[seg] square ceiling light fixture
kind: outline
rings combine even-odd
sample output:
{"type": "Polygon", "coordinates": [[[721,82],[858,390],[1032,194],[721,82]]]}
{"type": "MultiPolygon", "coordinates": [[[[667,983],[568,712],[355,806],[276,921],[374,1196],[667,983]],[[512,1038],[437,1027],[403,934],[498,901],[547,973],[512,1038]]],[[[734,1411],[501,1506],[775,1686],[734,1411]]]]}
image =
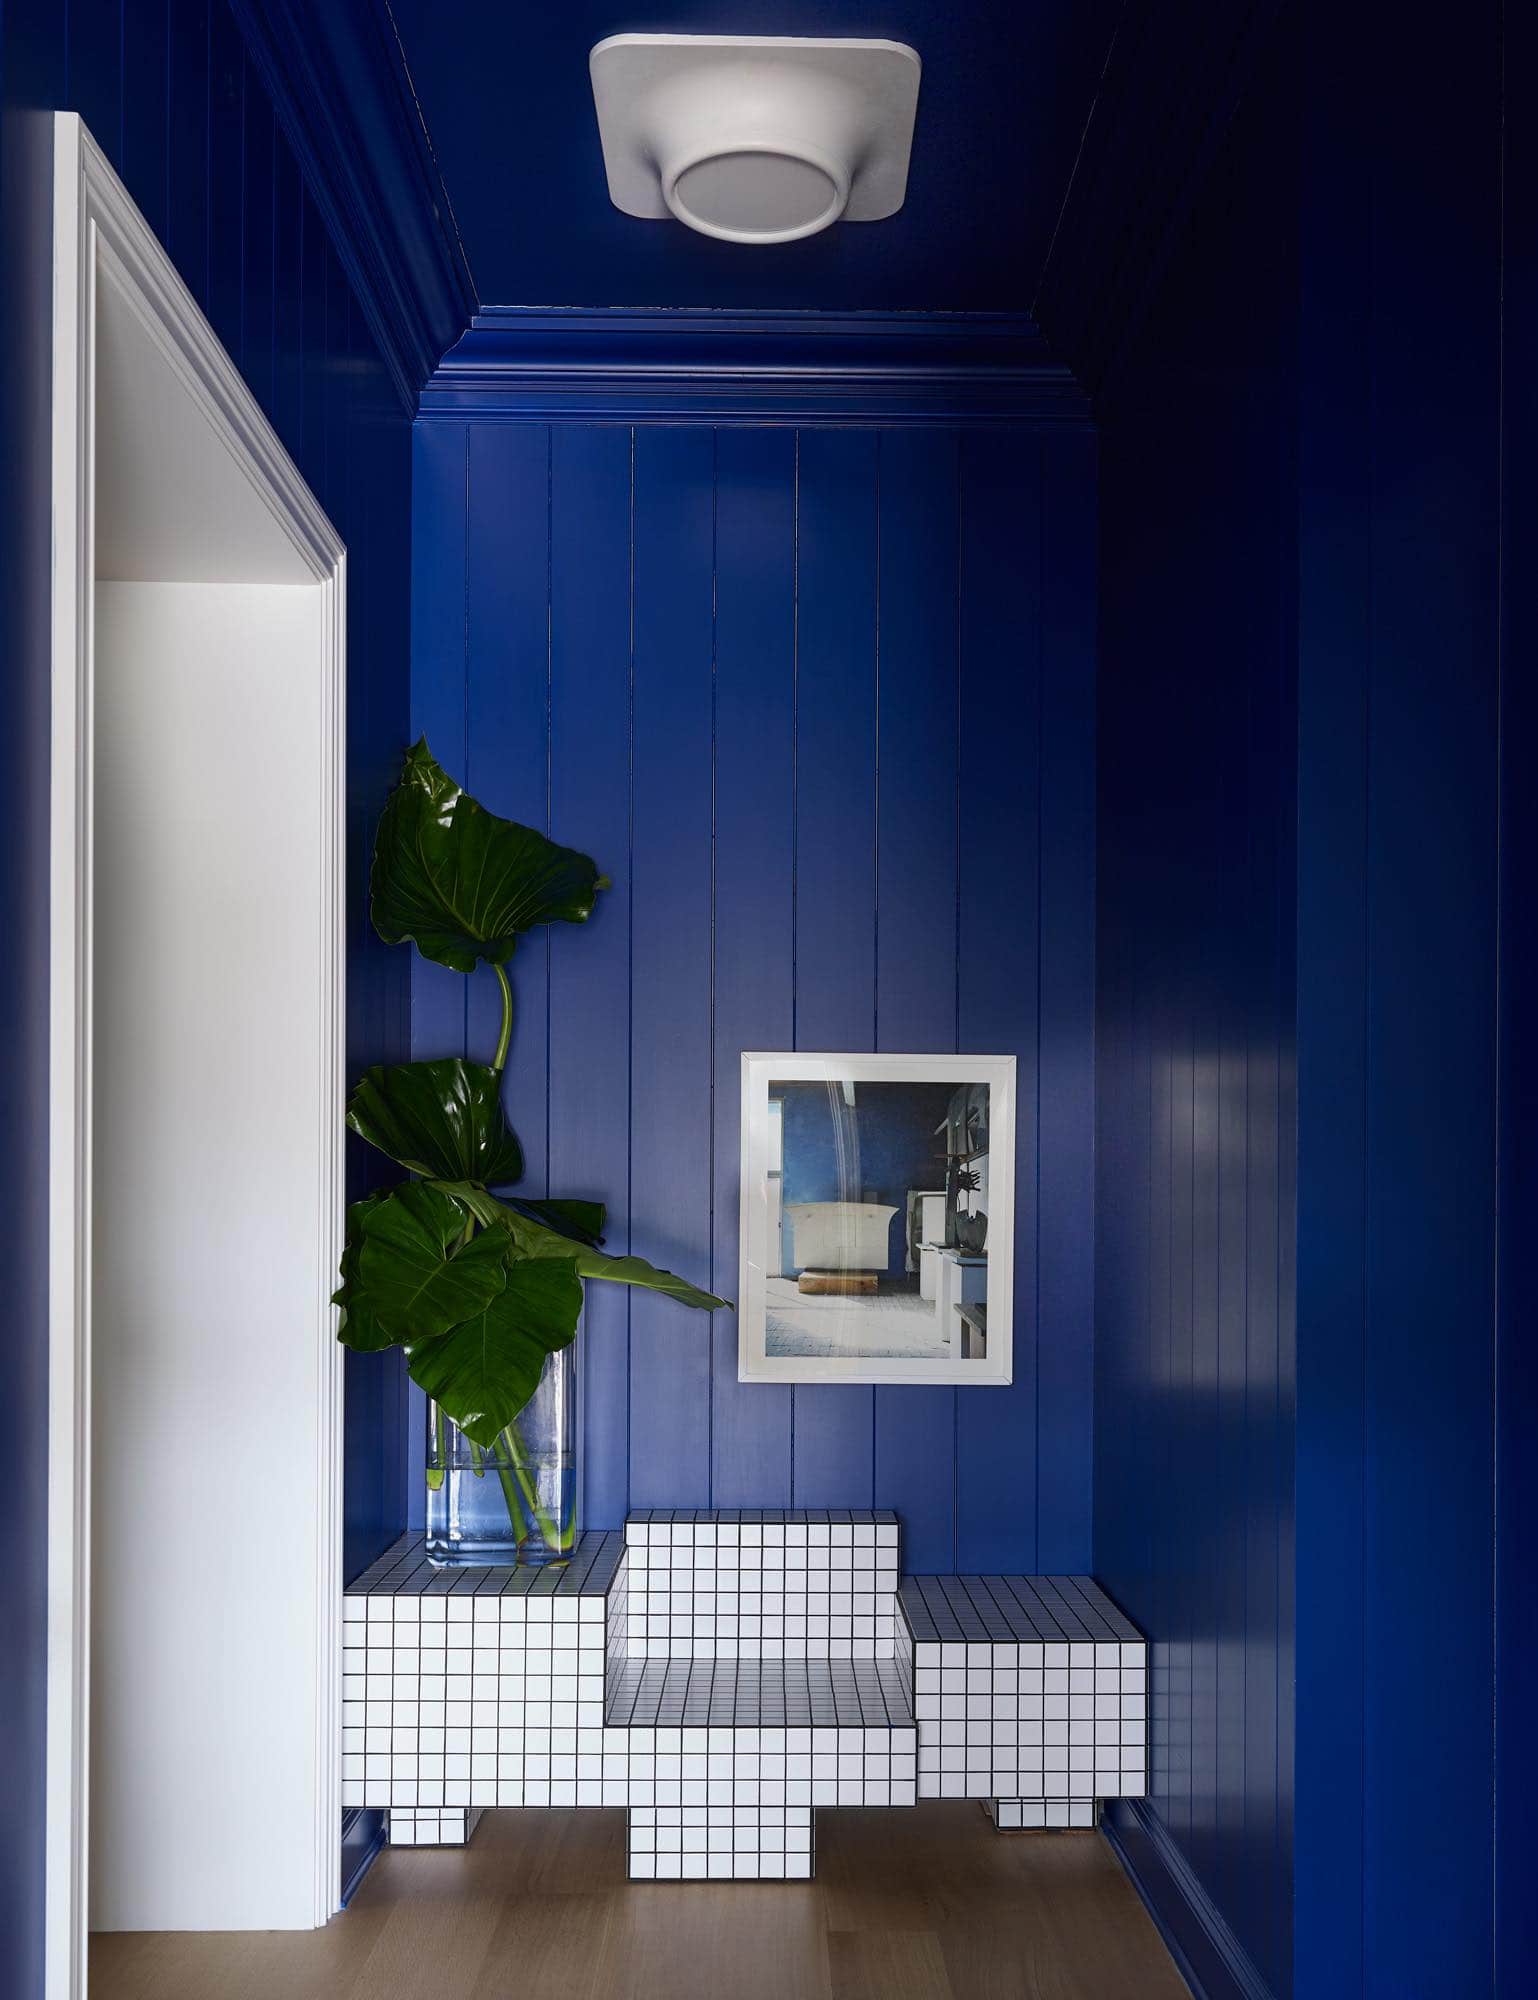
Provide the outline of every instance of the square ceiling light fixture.
{"type": "Polygon", "coordinates": [[[874,221],[896,214],[904,201],[921,65],[913,48],[886,40],[623,33],[602,41],[591,50],[590,70],[611,200],[623,213],[649,219],[675,218],[701,233],[735,243],[776,244],[810,236],[839,220],[874,221]]]}

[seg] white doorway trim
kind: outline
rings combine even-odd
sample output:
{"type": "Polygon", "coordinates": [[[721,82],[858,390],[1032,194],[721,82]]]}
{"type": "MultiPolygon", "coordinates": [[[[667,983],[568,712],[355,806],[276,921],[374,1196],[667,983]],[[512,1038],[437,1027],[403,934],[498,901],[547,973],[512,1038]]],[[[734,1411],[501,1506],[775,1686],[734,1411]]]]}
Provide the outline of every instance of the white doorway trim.
{"type": "MultiPolygon", "coordinates": [[[[52,628],[49,1225],[48,1662],[47,1662],[46,1992],[49,2000],[81,2000],[86,1986],[87,1826],[90,1800],[95,359],[99,273],[124,298],[321,593],[320,824],[327,830],[315,856],[313,905],[297,914],[318,925],[325,977],[315,999],[315,1031],[323,1109],[315,1134],[315,1195],[328,1268],[334,1271],[342,1239],[345,548],[124,186],[74,114],[53,116],[52,628]]],[[[320,1418],[315,1469],[316,1739],[312,1747],[318,1804],[314,1829],[314,1923],[324,1923],[339,1905],[340,1757],[339,1736],[342,1362],[327,1292],[318,1286],[314,1297],[313,1386],[320,1418]]]]}

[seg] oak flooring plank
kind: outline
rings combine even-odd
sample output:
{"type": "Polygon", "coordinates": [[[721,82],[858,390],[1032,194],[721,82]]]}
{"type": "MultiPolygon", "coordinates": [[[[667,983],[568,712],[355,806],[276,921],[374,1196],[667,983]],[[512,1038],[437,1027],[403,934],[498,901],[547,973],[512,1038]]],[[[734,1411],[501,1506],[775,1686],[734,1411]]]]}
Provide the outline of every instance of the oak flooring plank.
{"type": "Polygon", "coordinates": [[[90,1941],[89,1986],[91,2000],[209,2000],[268,2000],[277,1993],[287,2000],[330,2000],[350,1977],[357,1955],[355,1940],[332,1941],[328,1933],[125,1933],[95,1936],[90,1941]]]}
{"type": "Polygon", "coordinates": [[[821,1894],[815,1885],[706,1883],[631,1885],[617,1905],[595,2000],[831,2000],[821,1894]]]}
{"type": "Polygon", "coordinates": [[[863,1930],[831,1933],[828,1943],[834,2000],[956,2000],[938,1938],[931,1930],[886,1931],[863,1930]]]}
{"type": "Polygon", "coordinates": [[[529,2000],[529,1996],[551,1996],[551,2000],[592,2000],[604,1990],[599,1982],[613,1915],[614,1891],[602,1890],[595,1893],[510,1893],[504,1898],[501,1915],[470,1991],[480,2000],[529,2000]]]}
{"type": "Polygon", "coordinates": [[[501,2000],[551,1993],[563,2000],[1065,2000],[1183,2000],[1187,1990],[1109,1846],[1097,1832],[997,1834],[976,1803],[929,1801],[909,1811],[827,1810],[817,1816],[817,1878],[812,1884],[629,1884],[625,1878],[625,1816],[620,1810],[488,1812],[466,1849],[387,1849],[367,1875],[351,1907],[320,1932],[102,1935],[91,1939],[90,2000],[407,2000],[442,2000],[454,1992],[501,2000]]]}

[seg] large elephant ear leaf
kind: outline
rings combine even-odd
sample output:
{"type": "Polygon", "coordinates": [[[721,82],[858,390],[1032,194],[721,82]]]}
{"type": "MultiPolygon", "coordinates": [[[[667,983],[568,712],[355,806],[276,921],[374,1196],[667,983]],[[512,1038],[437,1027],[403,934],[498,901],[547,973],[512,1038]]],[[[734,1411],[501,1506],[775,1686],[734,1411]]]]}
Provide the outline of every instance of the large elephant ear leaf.
{"type": "Polygon", "coordinates": [[[594,1247],[574,1241],[504,1205],[502,1212],[504,1227],[511,1233],[522,1255],[530,1259],[569,1260],[580,1276],[653,1290],[697,1310],[732,1309],[729,1301],[701,1290],[669,1271],[654,1266],[643,1258],[632,1256],[609,1256],[594,1247]]]}
{"type": "Polygon", "coordinates": [[[568,1344],[575,1334],[582,1303],[582,1286],[569,1261],[521,1259],[513,1255],[506,1235],[496,1230],[476,1242],[494,1244],[506,1262],[506,1283],[483,1307],[440,1337],[409,1348],[410,1376],[475,1443],[492,1448],[500,1432],[517,1417],[536,1391],[547,1356],[568,1344]]]}
{"type": "Polygon", "coordinates": [[[511,958],[519,933],[555,920],[583,922],[591,915],[598,890],[609,885],[588,856],[550,841],[541,832],[489,812],[442,771],[421,739],[408,754],[400,783],[387,802],[376,838],[371,884],[373,919],[380,936],[390,945],[411,937],[425,957],[468,975],[480,961],[501,965],[511,958]]]}
{"type": "Polygon", "coordinates": [[[389,1190],[380,1190],[352,1205],[347,1212],[346,1235],[340,1268],[341,1285],[331,1299],[339,1309],[337,1336],[342,1343],[355,1351],[366,1352],[379,1351],[396,1343],[396,1337],[383,1328],[372,1310],[360,1279],[358,1268],[367,1214],[389,1197],[389,1190]]]}
{"type": "Polygon", "coordinates": [[[354,1090],[346,1118],[351,1129],[398,1163],[430,1179],[508,1185],[522,1177],[522,1151],[502,1111],[499,1074],[488,1066],[453,1057],[368,1069],[354,1090]]]}
{"type": "Polygon", "coordinates": [[[486,1234],[460,1245],[467,1216],[459,1204],[441,1191],[420,1183],[407,1183],[366,1213],[357,1261],[358,1284],[380,1326],[398,1341],[415,1342],[436,1337],[486,1306],[505,1285],[505,1246],[486,1234]]]}
{"type": "Polygon", "coordinates": [[[562,1235],[593,1247],[601,1246],[606,1220],[606,1208],[602,1203],[573,1199],[536,1199],[517,1196],[510,1199],[509,1205],[528,1218],[546,1225],[562,1235]]]}

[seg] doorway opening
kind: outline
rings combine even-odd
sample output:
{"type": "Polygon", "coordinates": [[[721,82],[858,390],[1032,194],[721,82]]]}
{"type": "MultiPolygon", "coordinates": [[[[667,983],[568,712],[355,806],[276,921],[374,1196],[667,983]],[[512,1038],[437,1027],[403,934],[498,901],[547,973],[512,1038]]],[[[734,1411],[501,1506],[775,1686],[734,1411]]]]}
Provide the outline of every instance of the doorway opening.
{"type": "Polygon", "coordinates": [[[49,1995],[85,1992],[87,1930],[300,1929],[324,1922],[338,1905],[339,1760],[337,1738],[341,1380],[329,1306],[341,1230],[343,547],[205,320],[78,118],[61,114],[54,125],[54,514],[51,1011],[49,1995]]]}

